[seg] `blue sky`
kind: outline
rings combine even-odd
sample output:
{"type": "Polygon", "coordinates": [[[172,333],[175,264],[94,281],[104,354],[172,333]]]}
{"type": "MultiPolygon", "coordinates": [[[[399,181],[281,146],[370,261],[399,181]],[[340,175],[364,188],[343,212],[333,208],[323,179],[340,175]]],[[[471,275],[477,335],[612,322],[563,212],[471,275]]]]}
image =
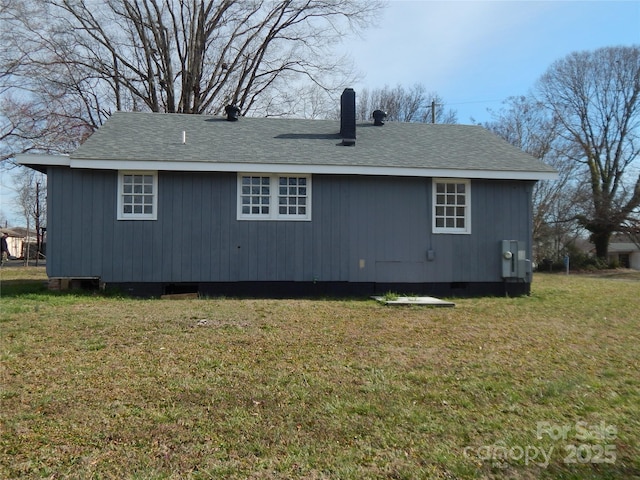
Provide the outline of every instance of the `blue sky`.
{"type": "Polygon", "coordinates": [[[367,30],[361,39],[345,41],[344,50],[354,56],[356,68],[364,75],[363,81],[353,86],[356,90],[401,85],[407,88],[417,83],[423,84],[428,92],[437,92],[444,100],[447,107],[458,111],[458,123],[471,123],[471,117],[480,122],[492,119],[487,109],[499,109],[503,100],[510,96],[526,94],[552,63],[575,51],[590,50],[608,46],[640,44],[640,1],[426,1],[390,0],[378,27],[367,30]]]}
{"type": "MultiPolygon", "coordinates": [[[[360,83],[353,85],[357,92],[362,89],[401,85],[408,88],[417,83],[424,85],[427,91],[439,93],[447,107],[457,111],[459,123],[483,122],[492,119],[487,109],[499,110],[504,100],[510,96],[526,94],[552,63],[574,51],[591,50],[607,46],[640,44],[640,0],[630,1],[461,1],[391,0],[377,27],[367,30],[360,39],[350,39],[341,46],[342,53],[350,53],[363,78],[360,83]]],[[[0,181],[0,210],[9,220],[10,224],[21,223],[20,216],[16,214],[9,181],[4,174],[0,181]]]]}

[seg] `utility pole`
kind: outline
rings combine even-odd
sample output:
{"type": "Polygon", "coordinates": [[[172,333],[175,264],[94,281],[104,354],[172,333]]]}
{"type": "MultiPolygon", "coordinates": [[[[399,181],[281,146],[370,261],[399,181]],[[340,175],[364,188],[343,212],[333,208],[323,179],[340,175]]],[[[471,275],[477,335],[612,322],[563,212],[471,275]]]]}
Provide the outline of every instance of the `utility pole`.
{"type": "Polygon", "coordinates": [[[37,246],[35,266],[38,266],[38,263],[41,251],[40,225],[40,182],[36,181],[35,218],[35,226],[37,246]]]}
{"type": "Polygon", "coordinates": [[[435,110],[436,104],[434,98],[431,103],[431,110],[432,124],[435,124],[436,122],[435,117],[436,119],[435,110]]]}

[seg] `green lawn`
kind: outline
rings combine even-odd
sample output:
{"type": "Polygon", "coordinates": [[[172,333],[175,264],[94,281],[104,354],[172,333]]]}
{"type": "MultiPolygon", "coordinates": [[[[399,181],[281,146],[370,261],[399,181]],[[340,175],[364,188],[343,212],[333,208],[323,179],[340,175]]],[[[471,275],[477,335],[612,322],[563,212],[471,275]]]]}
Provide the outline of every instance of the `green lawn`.
{"type": "Polygon", "coordinates": [[[3,268],[0,277],[0,478],[201,479],[281,479],[559,478],[563,479],[640,478],[640,275],[621,271],[594,276],[536,274],[531,297],[457,299],[455,308],[387,307],[370,300],[240,300],[234,299],[140,300],[90,294],[46,292],[43,269],[3,268]]]}

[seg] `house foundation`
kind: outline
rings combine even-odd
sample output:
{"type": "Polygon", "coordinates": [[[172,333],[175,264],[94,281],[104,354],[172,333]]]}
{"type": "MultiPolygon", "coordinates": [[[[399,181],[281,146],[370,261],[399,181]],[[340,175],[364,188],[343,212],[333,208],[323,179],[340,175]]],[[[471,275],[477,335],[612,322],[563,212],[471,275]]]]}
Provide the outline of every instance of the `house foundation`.
{"type": "Polygon", "coordinates": [[[52,291],[83,290],[94,290],[103,289],[104,286],[98,277],[82,277],[78,278],[58,277],[50,277],[48,280],[48,290],[52,291]]]}
{"type": "Polygon", "coordinates": [[[370,297],[391,292],[402,295],[412,295],[446,297],[517,296],[530,295],[530,282],[460,282],[426,283],[386,283],[364,282],[298,282],[276,281],[269,282],[257,281],[255,282],[209,282],[187,283],[109,283],[107,288],[121,291],[122,293],[136,297],[157,297],[181,295],[195,295],[201,297],[282,298],[370,297]]]}

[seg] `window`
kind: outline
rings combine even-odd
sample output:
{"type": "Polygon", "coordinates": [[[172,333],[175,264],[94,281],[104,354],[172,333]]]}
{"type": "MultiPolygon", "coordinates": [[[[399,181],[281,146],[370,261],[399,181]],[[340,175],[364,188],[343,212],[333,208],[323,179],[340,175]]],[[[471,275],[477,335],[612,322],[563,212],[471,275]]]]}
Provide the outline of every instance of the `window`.
{"type": "Polygon", "coordinates": [[[433,218],[433,233],[471,234],[470,213],[470,183],[468,180],[448,179],[433,179],[433,203],[434,207],[433,218]]]}
{"type": "Polygon", "coordinates": [[[278,215],[293,215],[306,217],[307,211],[307,177],[300,177],[280,176],[278,182],[279,186],[278,201],[278,215]]]}
{"type": "Polygon", "coordinates": [[[243,176],[241,180],[241,211],[242,215],[258,216],[265,218],[269,218],[271,214],[270,209],[271,204],[270,185],[271,179],[267,176],[243,176]]]}
{"type": "Polygon", "coordinates": [[[120,172],[118,179],[118,220],[157,220],[157,172],[120,172]]]}
{"type": "Polygon", "coordinates": [[[253,174],[238,174],[238,219],[269,220],[310,220],[311,180],[310,175],[275,175],[253,174]]]}

